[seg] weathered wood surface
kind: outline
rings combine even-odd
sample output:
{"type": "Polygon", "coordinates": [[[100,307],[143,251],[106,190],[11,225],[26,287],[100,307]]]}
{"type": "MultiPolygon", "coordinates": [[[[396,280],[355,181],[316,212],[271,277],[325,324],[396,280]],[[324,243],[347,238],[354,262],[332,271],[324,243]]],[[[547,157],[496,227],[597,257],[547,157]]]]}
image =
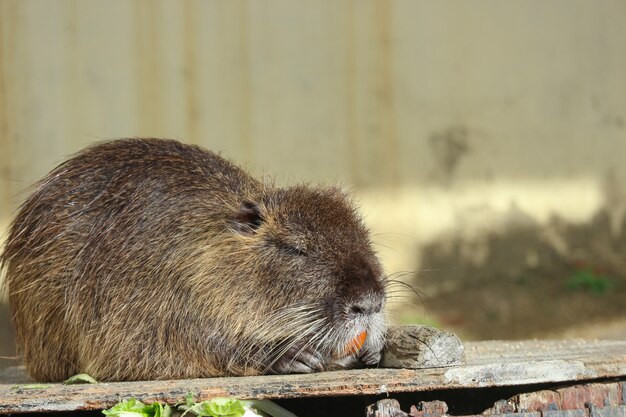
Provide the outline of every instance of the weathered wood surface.
{"type": "Polygon", "coordinates": [[[571,381],[581,381],[602,378],[622,377],[626,375],[626,341],[526,341],[522,342],[474,342],[465,344],[467,363],[462,366],[447,368],[415,369],[371,369],[328,372],[306,375],[291,375],[183,380],[104,383],[89,385],[38,384],[30,387],[22,371],[10,370],[0,375],[0,413],[12,413],[100,409],[114,405],[117,401],[133,396],[147,402],[158,400],[173,403],[183,399],[190,392],[199,400],[220,396],[233,396],[247,399],[328,396],[387,393],[457,388],[502,386],[571,381]]]}
{"type": "Polygon", "coordinates": [[[388,328],[386,347],[381,362],[381,366],[387,368],[408,368],[415,369],[456,366],[465,364],[464,346],[457,336],[449,332],[428,326],[415,326],[396,326],[388,328]]]}

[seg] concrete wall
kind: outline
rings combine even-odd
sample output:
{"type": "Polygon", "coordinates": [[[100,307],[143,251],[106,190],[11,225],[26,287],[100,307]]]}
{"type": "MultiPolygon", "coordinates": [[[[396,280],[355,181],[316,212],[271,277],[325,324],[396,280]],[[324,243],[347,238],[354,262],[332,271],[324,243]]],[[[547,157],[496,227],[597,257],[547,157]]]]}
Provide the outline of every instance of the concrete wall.
{"type": "Polygon", "coordinates": [[[0,217],[6,221],[24,196],[25,189],[68,155],[96,140],[128,136],[173,137],[207,146],[248,167],[254,174],[274,174],[280,184],[298,181],[339,182],[353,189],[361,202],[389,272],[429,267],[419,264],[418,248],[450,229],[473,235],[507,223],[511,212],[520,212],[540,223],[554,216],[582,223],[604,208],[618,229],[625,206],[626,153],[626,2],[619,0],[502,1],[498,0],[290,1],[236,1],[0,0],[0,217]]]}

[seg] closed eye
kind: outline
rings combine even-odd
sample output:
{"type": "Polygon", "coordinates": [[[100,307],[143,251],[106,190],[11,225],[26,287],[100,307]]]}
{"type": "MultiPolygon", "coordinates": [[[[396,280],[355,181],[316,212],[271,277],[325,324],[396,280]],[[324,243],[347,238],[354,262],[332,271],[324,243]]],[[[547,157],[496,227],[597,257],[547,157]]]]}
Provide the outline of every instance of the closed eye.
{"type": "Polygon", "coordinates": [[[302,249],[290,244],[280,241],[276,241],[275,244],[279,249],[282,252],[288,255],[293,256],[307,256],[306,252],[302,249]]]}
{"type": "Polygon", "coordinates": [[[284,252],[290,255],[297,256],[306,256],[306,253],[303,251],[295,247],[289,246],[287,246],[282,248],[283,252],[284,252]]]}

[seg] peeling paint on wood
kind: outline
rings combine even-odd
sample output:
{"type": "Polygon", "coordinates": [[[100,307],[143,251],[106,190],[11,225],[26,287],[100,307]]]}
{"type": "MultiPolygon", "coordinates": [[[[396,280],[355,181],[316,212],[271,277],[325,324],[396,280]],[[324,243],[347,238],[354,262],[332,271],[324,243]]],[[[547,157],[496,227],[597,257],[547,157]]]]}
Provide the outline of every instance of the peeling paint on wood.
{"type": "Polygon", "coordinates": [[[596,407],[591,408],[590,417],[626,417],[626,406],[622,405],[622,406],[614,407],[594,408],[596,407]]]}
{"type": "Polygon", "coordinates": [[[588,417],[587,411],[583,409],[578,409],[576,410],[547,410],[542,413],[544,417],[588,417]]]}
{"type": "Polygon", "coordinates": [[[410,413],[411,417],[436,417],[446,415],[448,411],[448,407],[446,403],[442,401],[434,400],[436,401],[421,402],[416,406],[411,406],[410,413]]]}
{"type": "MultiPolygon", "coordinates": [[[[518,394],[506,400],[497,400],[492,407],[485,410],[480,414],[463,416],[467,417],[626,417],[626,411],[625,398],[621,396],[621,391],[626,385],[626,381],[608,383],[596,383],[577,385],[551,390],[543,390],[518,394]]],[[[448,409],[446,402],[436,401],[421,402],[416,406],[411,406],[409,417],[446,417],[448,409]]]]}
{"type": "Polygon", "coordinates": [[[525,412],[543,412],[545,417],[547,412],[562,410],[602,409],[608,407],[617,407],[623,405],[625,401],[621,394],[626,381],[607,383],[593,383],[549,390],[544,390],[519,394],[507,400],[496,401],[493,408],[484,411],[484,415],[515,414],[525,412]]]}

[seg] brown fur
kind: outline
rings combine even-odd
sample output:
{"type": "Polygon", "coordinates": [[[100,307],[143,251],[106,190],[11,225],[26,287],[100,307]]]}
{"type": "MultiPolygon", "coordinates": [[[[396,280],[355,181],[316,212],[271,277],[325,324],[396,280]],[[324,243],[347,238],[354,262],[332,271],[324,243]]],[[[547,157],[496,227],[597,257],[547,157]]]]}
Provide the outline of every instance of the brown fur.
{"type": "Polygon", "coordinates": [[[300,185],[284,189],[261,183],[221,157],[197,147],[165,139],[125,139],[89,147],[53,170],[19,209],[0,260],[5,271],[19,350],[32,377],[44,381],[58,381],[83,371],[100,380],[159,379],[315,371],[354,361],[357,357],[342,358],[342,350],[361,330],[368,330],[368,338],[358,357],[365,363],[376,363],[383,345],[385,280],[366,231],[348,198],[336,188],[314,188],[300,185]]]}

